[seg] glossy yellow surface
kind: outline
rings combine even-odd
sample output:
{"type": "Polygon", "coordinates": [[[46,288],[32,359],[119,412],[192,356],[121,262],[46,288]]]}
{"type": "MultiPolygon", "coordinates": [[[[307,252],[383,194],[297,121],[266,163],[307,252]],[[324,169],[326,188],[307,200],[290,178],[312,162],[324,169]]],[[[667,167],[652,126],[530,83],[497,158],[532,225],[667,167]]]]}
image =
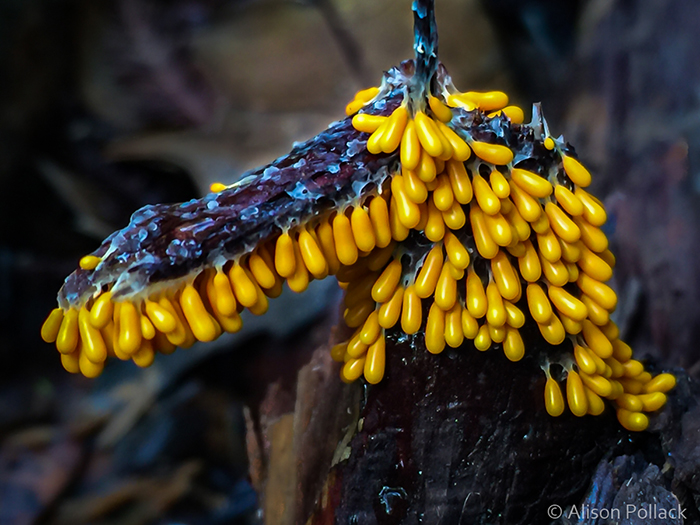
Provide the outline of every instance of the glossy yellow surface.
{"type": "Polygon", "coordinates": [[[570,156],[564,155],[562,160],[564,169],[566,173],[573,183],[583,188],[591,184],[591,176],[587,169],[576,159],[570,156]]]}
{"type": "Polygon", "coordinates": [[[547,411],[550,416],[557,417],[563,413],[565,407],[562,392],[557,382],[553,378],[549,377],[546,382],[545,387],[545,406],[547,411]]]}
{"type": "Polygon", "coordinates": [[[384,336],[382,334],[368,349],[364,367],[364,376],[368,383],[373,384],[378,384],[384,376],[386,363],[385,346],[386,345],[384,336]]]}
{"type": "Polygon", "coordinates": [[[581,417],[587,414],[588,410],[588,402],[583,383],[577,372],[570,370],[567,377],[567,399],[570,410],[576,417],[581,417]]]}
{"type": "Polygon", "coordinates": [[[481,256],[487,259],[491,259],[498,253],[499,249],[498,245],[492,238],[486,225],[483,212],[479,207],[472,204],[469,215],[475,242],[478,251],[481,256]]]}
{"type": "Polygon", "coordinates": [[[410,335],[416,333],[420,328],[422,321],[422,308],[421,301],[416,292],[414,286],[411,285],[406,288],[404,292],[401,316],[401,323],[402,329],[405,333],[410,335]]]}
{"type": "Polygon", "coordinates": [[[394,292],[391,299],[382,304],[379,310],[378,317],[378,321],[381,327],[387,329],[393,327],[398,321],[402,312],[402,306],[404,293],[404,289],[399,286],[394,292]]]}
{"type": "Polygon", "coordinates": [[[533,318],[537,323],[544,324],[550,321],[553,314],[551,304],[547,296],[541,286],[533,283],[534,284],[528,284],[526,291],[526,295],[530,312],[533,318]]]}
{"type": "Polygon", "coordinates": [[[414,288],[418,297],[423,298],[429,297],[434,293],[437,283],[442,271],[444,258],[441,246],[437,245],[431,249],[426,257],[420,270],[416,278],[414,288]]]}
{"type": "MultiPolygon", "coordinates": [[[[392,237],[392,233],[389,212],[389,207],[385,199],[379,196],[375,196],[371,201],[369,205],[369,213],[374,233],[377,248],[385,248],[391,243],[392,237]]],[[[324,247],[324,253],[330,265],[331,258],[329,258],[330,246],[327,246],[325,241],[322,239],[324,247]]],[[[335,248],[333,252],[335,255],[335,248]]],[[[337,254],[334,256],[337,258],[337,254]]]]}
{"type": "Polygon", "coordinates": [[[552,194],[553,190],[552,184],[546,179],[535,173],[523,169],[515,168],[511,170],[511,178],[517,185],[530,195],[537,198],[545,198],[552,194]]]}
{"type": "Polygon", "coordinates": [[[468,204],[471,200],[473,196],[473,190],[472,185],[463,163],[455,160],[451,160],[446,163],[446,171],[448,175],[455,199],[459,204],[468,204]]]}
{"type": "Polygon", "coordinates": [[[484,142],[475,141],[469,144],[475,155],[489,163],[496,165],[505,165],[511,163],[514,156],[512,151],[507,147],[502,145],[486,143],[484,142]]]}
{"type": "Polygon", "coordinates": [[[425,333],[425,342],[427,350],[432,353],[435,354],[441,353],[445,347],[445,311],[438,306],[437,303],[433,303],[430,308],[426,324],[425,333]]]}
{"type": "Polygon", "coordinates": [[[466,303],[467,309],[472,317],[476,319],[479,319],[485,316],[488,308],[488,302],[484,286],[480,278],[475,272],[472,267],[470,267],[467,274],[466,291],[466,303]]]}
{"type": "Polygon", "coordinates": [[[416,130],[414,120],[409,120],[404,130],[404,133],[401,141],[400,158],[403,169],[408,170],[413,170],[417,168],[420,161],[421,153],[421,145],[416,130]]]}
{"type": "Polygon", "coordinates": [[[496,195],[490,185],[479,175],[474,175],[472,182],[475,196],[480,209],[486,214],[491,215],[498,213],[500,211],[501,203],[500,199],[496,195]]]}

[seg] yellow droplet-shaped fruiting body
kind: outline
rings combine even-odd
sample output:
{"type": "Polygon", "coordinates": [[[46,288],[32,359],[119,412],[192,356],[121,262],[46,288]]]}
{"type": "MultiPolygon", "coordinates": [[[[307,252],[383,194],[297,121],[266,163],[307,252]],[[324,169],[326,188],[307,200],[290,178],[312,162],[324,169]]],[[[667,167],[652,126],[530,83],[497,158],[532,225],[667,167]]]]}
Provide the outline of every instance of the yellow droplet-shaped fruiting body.
{"type": "Polygon", "coordinates": [[[442,212],[442,217],[447,227],[452,230],[458,230],[462,228],[466,223],[466,216],[464,212],[463,208],[459,203],[455,201],[452,205],[449,210],[442,212]]]}
{"type": "Polygon", "coordinates": [[[403,168],[410,171],[417,168],[421,157],[421,145],[416,130],[414,121],[410,120],[405,127],[403,136],[401,141],[400,156],[401,163],[403,168]]]}
{"type": "Polygon", "coordinates": [[[348,116],[352,115],[361,109],[365,105],[374,98],[380,91],[378,87],[372,87],[360,91],[356,93],[355,97],[346,107],[345,111],[348,116]]]}
{"type": "Polygon", "coordinates": [[[402,266],[400,260],[393,260],[386,268],[374,284],[371,291],[371,295],[373,300],[379,303],[383,303],[389,300],[393,295],[400,281],[402,270],[402,266]]]}
{"type": "MultiPolygon", "coordinates": [[[[376,241],[371,220],[367,211],[361,206],[356,206],[351,215],[351,225],[356,246],[361,251],[370,252],[376,247],[376,241]]],[[[320,259],[325,263],[319,251],[320,259]]]]}
{"type": "MultiPolygon", "coordinates": [[[[236,262],[231,268],[229,272],[229,278],[233,292],[238,303],[249,308],[255,305],[258,298],[257,291],[253,282],[241,266],[236,262]]],[[[295,256],[295,272],[299,270],[297,263],[302,261],[297,261],[295,256]]],[[[298,246],[295,242],[293,246],[293,251],[298,251],[298,246]]],[[[298,265],[303,266],[303,263],[298,265]]]]}
{"type": "Polygon", "coordinates": [[[451,160],[446,163],[446,169],[450,182],[455,199],[459,203],[463,205],[469,203],[473,196],[473,190],[472,185],[463,163],[453,160],[451,160]]]}
{"type": "Polygon", "coordinates": [[[581,417],[587,414],[588,410],[588,401],[583,383],[577,372],[570,370],[567,377],[567,399],[570,410],[576,417],[581,417]]]}
{"type": "Polygon", "coordinates": [[[517,329],[521,328],[525,322],[525,317],[522,311],[516,306],[512,303],[508,301],[504,301],[504,306],[506,310],[507,318],[506,322],[510,326],[517,329]]]}
{"type": "Polygon", "coordinates": [[[444,103],[434,96],[430,96],[428,99],[428,103],[433,113],[440,121],[445,122],[449,122],[452,118],[452,112],[444,103]]]}
{"type": "Polygon", "coordinates": [[[486,288],[486,293],[488,304],[488,309],[486,315],[487,322],[494,327],[501,327],[506,323],[507,315],[503,301],[503,299],[499,292],[495,282],[491,280],[486,288]]]}
{"type": "Polygon", "coordinates": [[[582,323],[583,328],[582,333],[588,347],[596,353],[600,358],[605,359],[612,356],[613,349],[612,345],[605,335],[601,332],[599,328],[588,320],[584,320],[582,323]]]}
{"type": "Polygon", "coordinates": [[[451,128],[441,122],[437,121],[435,123],[439,132],[441,133],[449,145],[452,149],[451,159],[459,162],[463,162],[470,158],[471,154],[471,150],[467,143],[451,128]]]}
{"type": "Polygon", "coordinates": [[[500,91],[480,92],[471,91],[461,94],[461,98],[470,101],[482,111],[493,111],[502,109],[506,107],[508,103],[508,95],[505,93],[500,91]]]}
{"type": "Polygon", "coordinates": [[[603,282],[609,280],[612,276],[612,269],[606,262],[593,252],[589,250],[586,246],[581,246],[581,257],[578,262],[580,269],[593,279],[603,282]]]}
{"type": "Polygon", "coordinates": [[[463,342],[464,338],[464,334],[462,322],[462,307],[458,302],[452,309],[445,314],[445,325],[444,336],[446,344],[452,348],[458,348],[463,342]]]}
{"type": "Polygon", "coordinates": [[[218,182],[211,183],[209,189],[211,193],[218,193],[227,189],[229,187],[222,183],[218,182]]]}
{"type": "Polygon", "coordinates": [[[374,310],[369,316],[366,320],[361,329],[360,334],[360,339],[364,344],[371,345],[376,341],[380,334],[381,328],[378,322],[378,311],[374,310]]]}
{"type": "Polygon", "coordinates": [[[414,202],[418,204],[425,202],[428,196],[428,190],[425,183],[421,180],[415,172],[410,170],[403,170],[404,184],[404,188],[407,196],[414,202]]]}
{"type": "Polygon", "coordinates": [[[474,345],[476,349],[480,351],[484,351],[488,350],[491,346],[492,341],[490,336],[488,324],[484,324],[479,327],[476,337],[474,339],[474,345]]]}
{"type": "Polygon", "coordinates": [[[583,212],[583,206],[580,200],[574,193],[564,186],[557,184],[554,189],[554,194],[557,201],[563,210],[573,216],[580,216],[583,212]]]}
{"type": "Polygon", "coordinates": [[[515,362],[519,361],[525,355],[525,346],[519,331],[515,328],[508,326],[506,329],[506,337],[503,345],[504,353],[509,360],[515,362]]]}
{"type": "Polygon", "coordinates": [[[60,308],[54,308],[42,326],[41,331],[41,336],[44,341],[48,343],[52,343],[55,342],[64,318],[63,310],[60,308]]]}
{"type": "Polygon", "coordinates": [[[336,251],[339,261],[344,265],[349,266],[355,263],[358,257],[358,250],[354,238],[351,223],[345,214],[339,213],[333,220],[333,231],[336,251]]]}
{"type": "Polygon", "coordinates": [[[396,108],[385,124],[385,128],[380,142],[382,151],[385,153],[392,153],[397,149],[401,141],[408,119],[408,112],[405,106],[402,105],[396,108]]]}
{"type": "Polygon", "coordinates": [[[589,186],[591,182],[591,176],[587,169],[576,159],[565,154],[563,157],[563,166],[566,173],[573,183],[583,188],[589,186]]]}
{"type": "MultiPolygon", "coordinates": [[[[369,213],[373,228],[377,248],[385,248],[392,242],[392,233],[388,205],[385,199],[380,196],[376,196],[371,201],[369,205],[369,213]]],[[[324,245],[324,252],[330,264],[330,260],[328,252],[330,250],[324,245]]],[[[335,249],[331,250],[335,255],[335,249]]]]}
{"type": "Polygon", "coordinates": [[[514,156],[512,151],[508,147],[501,145],[475,141],[470,144],[470,145],[475,155],[484,160],[495,165],[506,165],[513,161],[514,156]]]}
{"type": "MultiPolygon", "coordinates": [[[[308,230],[302,229],[298,238],[300,253],[304,264],[311,274],[318,278],[320,276],[325,276],[328,272],[328,265],[321,249],[314,238],[308,230]]],[[[367,219],[363,221],[363,227],[368,228],[372,241],[371,246],[374,247],[374,240],[371,223],[368,216],[361,207],[354,211],[362,210],[361,214],[364,212],[362,219],[367,219]]]]}
{"type": "Polygon", "coordinates": [[[375,132],[379,127],[387,121],[388,117],[379,115],[374,115],[366,113],[359,114],[356,114],[352,119],[352,124],[355,129],[362,132],[371,133],[375,132]]]}
{"type": "Polygon", "coordinates": [[[55,340],[57,350],[62,354],[70,354],[75,350],[78,344],[79,338],[78,313],[77,309],[71,308],[64,315],[55,340]]]}
{"type": "Polygon", "coordinates": [[[485,224],[490,237],[498,245],[502,247],[507,247],[513,242],[513,232],[510,225],[500,212],[494,215],[483,214],[485,224]]]}
{"type": "Polygon", "coordinates": [[[457,237],[452,233],[448,231],[445,235],[444,240],[444,244],[449,260],[455,268],[464,270],[469,266],[470,260],[469,252],[457,237]]]}
{"type": "Polygon", "coordinates": [[[511,169],[511,178],[517,185],[533,197],[540,198],[545,198],[552,194],[553,188],[550,182],[546,179],[536,174],[526,170],[517,168],[511,169]]]}
{"type": "Polygon", "coordinates": [[[452,267],[448,260],[443,266],[435,289],[434,296],[435,304],[445,311],[450,310],[454,305],[457,298],[457,282],[451,273],[452,267]]]}
{"type": "Polygon", "coordinates": [[[394,292],[394,293],[390,299],[382,304],[379,310],[378,317],[378,321],[381,327],[387,329],[393,327],[398,321],[401,315],[404,294],[404,290],[400,285],[394,292]]]}
{"type": "Polygon", "coordinates": [[[278,237],[276,242],[275,257],[275,267],[280,276],[284,278],[290,277],[295,272],[295,262],[293,241],[289,233],[285,232],[278,237]]]}
{"type": "Polygon", "coordinates": [[[442,247],[438,245],[432,248],[426,257],[422,266],[415,280],[414,287],[416,295],[421,298],[427,298],[431,296],[435,290],[442,271],[444,258],[443,254],[442,247]]]}
{"type": "Polygon", "coordinates": [[[427,350],[433,354],[437,354],[443,351],[445,347],[445,338],[444,334],[445,330],[445,311],[438,306],[437,303],[433,303],[429,311],[425,331],[425,342],[427,350]]]}
{"type": "Polygon", "coordinates": [[[604,208],[597,200],[584,190],[579,187],[575,189],[574,195],[581,201],[583,208],[582,215],[584,219],[594,226],[599,227],[605,223],[607,219],[607,214],[604,208]]]}
{"type": "Polygon", "coordinates": [[[433,193],[433,201],[437,209],[444,212],[450,209],[454,201],[454,195],[452,191],[449,179],[446,175],[442,174],[437,177],[438,184],[433,193]]]}
{"type": "Polygon", "coordinates": [[[676,384],[676,379],[672,374],[666,373],[662,373],[652,379],[645,384],[643,388],[643,392],[647,394],[657,392],[665,393],[672,389],[676,384]]]}
{"type": "Polygon", "coordinates": [[[545,407],[549,415],[556,417],[560,416],[563,412],[565,407],[562,392],[557,382],[552,377],[548,377],[545,386],[545,407]]]}
{"type": "MultiPolygon", "coordinates": [[[[136,352],[139,348],[142,340],[142,336],[139,315],[133,303],[124,300],[120,308],[118,345],[120,349],[125,353],[130,355],[136,352]]],[[[197,293],[191,285],[189,285],[192,290],[197,293]]]]}
{"type": "Polygon", "coordinates": [[[556,314],[553,314],[547,323],[539,324],[538,325],[540,332],[544,339],[550,344],[554,346],[561,344],[566,339],[566,332],[561,321],[556,314]]]}
{"type": "Polygon", "coordinates": [[[490,185],[495,195],[500,199],[506,199],[510,194],[510,187],[507,180],[500,171],[494,169],[491,173],[489,179],[490,185]]]}
{"type": "Polygon", "coordinates": [[[91,255],[88,255],[81,258],[79,262],[80,268],[84,270],[94,270],[99,264],[103,260],[99,257],[91,255]]]}
{"type": "Polygon", "coordinates": [[[488,308],[488,302],[483,284],[480,277],[476,273],[472,267],[470,267],[467,274],[466,289],[466,301],[467,309],[472,317],[479,319],[485,316],[488,308]]]}
{"type": "Polygon", "coordinates": [[[545,212],[548,217],[552,229],[560,238],[569,243],[575,243],[581,238],[581,231],[574,221],[566,215],[564,211],[552,202],[550,202],[545,205],[545,212]]]}
{"type": "Polygon", "coordinates": [[[384,336],[380,335],[376,341],[369,347],[364,365],[364,376],[368,383],[373,384],[378,384],[382,379],[385,372],[386,362],[385,347],[386,345],[384,336]]]}
{"type": "Polygon", "coordinates": [[[520,284],[519,279],[507,256],[503,251],[500,251],[491,261],[491,267],[494,280],[500,293],[504,299],[511,300],[515,300],[520,292],[520,284]]]}
{"type": "Polygon", "coordinates": [[[403,299],[403,308],[401,314],[401,325],[403,332],[410,335],[417,332],[420,328],[422,321],[422,310],[421,301],[417,294],[413,285],[412,285],[405,288],[403,299]]]}
{"type": "Polygon", "coordinates": [[[537,323],[544,324],[550,321],[553,314],[551,304],[545,293],[539,285],[535,283],[527,285],[526,293],[529,310],[533,318],[537,323]]]}
{"type": "MultiPolygon", "coordinates": [[[[216,326],[212,318],[207,311],[197,290],[191,285],[186,285],[182,292],[180,299],[180,303],[182,310],[193,333],[198,340],[205,342],[212,341],[218,336],[216,326]]],[[[124,318],[124,304],[122,307],[122,321],[124,318]]]]}
{"type": "Polygon", "coordinates": [[[364,370],[365,363],[366,357],[362,357],[357,359],[351,359],[347,361],[341,370],[341,379],[346,382],[350,383],[356,380],[363,374],[364,370]]]}
{"type": "Polygon", "coordinates": [[[217,272],[213,279],[213,285],[216,295],[216,308],[223,316],[231,316],[236,312],[237,304],[231,285],[229,278],[222,272],[217,272]]]}
{"type": "Polygon", "coordinates": [[[606,251],[608,247],[608,241],[607,237],[601,229],[588,223],[585,219],[579,217],[574,219],[574,221],[580,229],[582,242],[587,248],[603,257],[602,252],[606,251]]]}
{"type": "Polygon", "coordinates": [[[525,281],[532,283],[537,281],[541,278],[542,270],[540,260],[536,251],[530,240],[526,240],[524,243],[525,249],[525,255],[518,259],[520,273],[525,281]]]}
{"type": "Polygon", "coordinates": [[[89,313],[85,307],[81,307],[79,314],[79,330],[82,347],[82,351],[91,362],[98,364],[104,362],[107,357],[107,348],[99,330],[94,327],[89,321],[89,313]]]}
{"type": "Polygon", "coordinates": [[[520,107],[516,106],[507,106],[500,110],[496,111],[489,114],[488,116],[492,118],[498,116],[502,114],[508,117],[513,124],[523,124],[525,116],[523,111],[520,107]]]}
{"type": "MultiPolygon", "coordinates": [[[[274,271],[274,264],[263,246],[253,252],[248,260],[248,266],[252,275],[261,287],[268,289],[274,287],[277,280],[274,271]]],[[[222,292],[227,295],[223,280],[217,275],[215,278],[215,284],[217,284],[217,290],[221,289],[222,292]]],[[[226,315],[231,315],[227,313],[226,315]]]]}
{"type": "Polygon", "coordinates": [[[522,218],[531,223],[537,220],[542,213],[542,207],[539,202],[522,189],[512,181],[510,181],[510,196],[514,204],[522,218]]]}
{"type": "Polygon", "coordinates": [[[428,203],[427,208],[427,219],[424,226],[423,225],[424,234],[431,242],[438,242],[443,239],[446,229],[444,219],[441,212],[437,208],[432,198],[428,203]]]}
{"type": "Polygon", "coordinates": [[[588,313],[587,309],[584,303],[559,286],[550,286],[548,289],[548,295],[553,305],[562,313],[575,321],[582,321],[587,317],[588,313]]]}
{"type": "Polygon", "coordinates": [[[485,214],[492,215],[500,212],[501,202],[489,184],[479,175],[475,175],[473,179],[473,190],[478,204],[480,208],[485,214]]]}
{"type": "Polygon", "coordinates": [[[145,306],[146,314],[157,329],[161,332],[166,334],[174,331],[177,327],[177,322],[174,316],[167,310],[154,301],[146,301],[145,306]]]}
{"type": "Polygon", "coordinates": [[[478,251],[481,256],[487,259],[491,259],[498,253],[499,249],[498,245],[492,238],[487,228],[483,213],[480,207],[472,205],[470,209],[470,215],[469,215],[475,242],[478,251]]]}
{"type": "Polygon", "coordinates": [[[419,110],[416,114],[414,118],[417,134],[422,148],[431,156],[435,158],[440,157],[443,152],[443,145],[439,135],[438,136],[439,131],[432,119],[423,112],[419,110]]]}
{"type": "Polygon", "coordinates": [[[104,328],[112,318],[113,312],[113,305],[111,301],[111,292],[105,292],[96,299],[90,311],[89,319],[93,327],[100,329],[104,328]]]}
{"type": "Polygon", "coordinates": [[[649,421],[647,416],[640,412],[634,412],[624,409],[618,409],[617,414],[618,420],[624,428],[630,431],[643,431],[648,427],[649,421]]]}
{"type": "Polygon", "coordinates": [[[421,217],[420,210],[417,204],[411,200],[406,193],[404,188],[403,177],[399,175],[394,175],[391,182],[392,195],[396,203],[396,210],[398,218],[405,227],[411,229],[417,226],[421,217]]]}

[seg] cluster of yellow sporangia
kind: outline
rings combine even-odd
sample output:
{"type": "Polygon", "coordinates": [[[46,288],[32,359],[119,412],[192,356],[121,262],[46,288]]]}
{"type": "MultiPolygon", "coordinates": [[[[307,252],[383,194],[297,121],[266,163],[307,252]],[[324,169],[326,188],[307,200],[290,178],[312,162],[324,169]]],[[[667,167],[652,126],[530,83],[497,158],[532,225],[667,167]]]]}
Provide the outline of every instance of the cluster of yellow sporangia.
{"type": "MultiPolygon", "coordinates": [[[[334,275],[346,291],[344,320],[356,332],[348,341],[332,348],[332,358],[344,363],[340,377],[349,382],[364,376],[369,383],[378,383],[385,373],[385,331],[399,324],[406,335],[424,331],[426,348],[434,354],[469,339],[482,352],[497,343],[512,362],[522,358],[526,350],[519,332],[529,313],[547,342],[557,346],[569,338],[573,344],[573,358],[564,363],[568,406],[574,415],[599,414],[604,410],[603,397],[616,403],[619,422],[629,430],[645,430],[649,421],[644,413],[660,409],[675,381],[671,374],[650,375],[619,336],[618,329],[608,316],[616,307],[616,293],[604,282],[610,279],[615,260],[600,226],[607,220],[602,204],[583,189],[592,181],[589,173],[576,159],[565,153],[563,143],[547,136],[540,143],[560,159],[555,169],[542,173],[512,167],[515,154],[505,145],[474,140],[464,128],[453,122],[453,113],[478,112],[485,118],[503,118],[515,125],[523,122],[523,110],[509,104],[505,93],[445,92],[416,101],[407,97],[388,117],[362,112],[381,93],[378,87],[359,92],[346,109],[356,130],[370,134],[365,147],[371,154],[401,152],[384,185],[327,214],[282,231],[239,258],[135,296],[113,299],[108,288],[99,291],[82,305],[55,309],[42,327],[42,338],[55,343],[67,371],[94,377],[101,372],[108,355],[148,367],[157,351],[165,353],[241,329],[240,313],[245,307],[258,316],[268,309],[268,298],[280,295],[284,281],[295,293],[304,291],[310,280],[334,275]],[[422,252],[403,243],[412,231],[425,241],[422,252]],[[409,250],[414,264],[403,262],[409,250]]],[[[546,366],[545,408],[553,416],[561,415],[566,405],[559,385],[546,366]]],[[[91,255],[79,261],[83,270],[96,269],[102,259],[91,255]]]]}

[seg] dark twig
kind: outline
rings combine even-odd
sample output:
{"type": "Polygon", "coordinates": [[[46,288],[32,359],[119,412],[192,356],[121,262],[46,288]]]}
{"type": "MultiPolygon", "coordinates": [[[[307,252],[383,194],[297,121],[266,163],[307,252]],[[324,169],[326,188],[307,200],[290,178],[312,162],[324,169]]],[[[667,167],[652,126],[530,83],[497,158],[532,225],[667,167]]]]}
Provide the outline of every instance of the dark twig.
{"type": "Polygon", "coordinates": [[[413,84],[415,88],[429,86],[432,79],[436,72],[438,61],[437,57],[438,49],[438,37],[434,11],[434,0],[414,0],[412,8],[414,15],[414,44],[416,67],[416,72],[413,84]]]}

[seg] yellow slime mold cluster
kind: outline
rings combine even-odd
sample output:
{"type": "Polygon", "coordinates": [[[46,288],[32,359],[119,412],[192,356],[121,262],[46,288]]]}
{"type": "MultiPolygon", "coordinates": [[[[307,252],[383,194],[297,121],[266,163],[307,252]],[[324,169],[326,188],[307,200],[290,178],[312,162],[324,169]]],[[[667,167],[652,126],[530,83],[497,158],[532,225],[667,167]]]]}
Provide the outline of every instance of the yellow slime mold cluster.
{"type": "MultiPolygon", "coordinates": [[[[343,364],[340,377],[349,383],[363,376],[372,385],[381,381],[386,369],[386,331],[399,327],[404,334],[423,333],[427,351],[438,355],[446,346],[457,348],[469,339],[480,352],[498,345],[510,361],[522,360],[526,349],[519,329],[532,322],[550,346],[570,342],[574,354],[562,363],[566,371],[566,399],[546,364],[545,407],[552,416],[562,415],[566,404],[576,417],[603,412],[606,398],[616,406],[619,422],[629,430],[642,431],[649,424],[645,413],[659,409],[676,380],[669,373],[652,377],[620,338],[617,326],[609,319],[617,304],[616,294],[607,284],[616,263],[602,229],[607,217],[602,203],[586,191],[592,176],[563,143],[545,134],[534,139],[534,145],[555,159],[547,169],[520,161],[497,133],[476,140],[460,123],[467,117],[519,126],[524,120],[523,110],[509,104],[504,92],[459,93],[446,77],[436,92],[414,97],[406,90],[402,102],[388,114],[382,114],[373,103],[386,94],[387,86],[360,91],[346,109],[369,154],[394,158],[382,184],[327,212],[278,231],[241,256],[136,294],[113,297],[108,285],[81,303],[53,309],[41,331],[44,341],[55,343],[66,371],[94,377],[101,373],[108,355],[148,367],[158,351],[165,354],[239,330],[244,308],[259,316],[267,311],[269,298],[278,297],[285,282],[293,292],[303,292],[311,280],[334,276],[346,291],[344,321],[356,331],[349,340],[332,348],[332,357],[343,364]]],[[[84,271],[98,271],[103,259],[90,254],[79,262],[84,271]]],[[[222,192],[227,187],[219,183],[211,189],[222,192]]]]}

